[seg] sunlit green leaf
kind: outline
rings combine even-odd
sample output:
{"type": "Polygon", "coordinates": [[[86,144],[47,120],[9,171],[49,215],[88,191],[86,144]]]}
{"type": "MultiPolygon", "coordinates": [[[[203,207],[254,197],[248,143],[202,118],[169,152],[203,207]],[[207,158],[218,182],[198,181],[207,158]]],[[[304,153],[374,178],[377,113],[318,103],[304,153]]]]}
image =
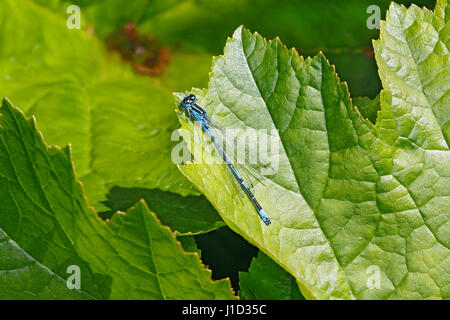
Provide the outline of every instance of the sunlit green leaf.
{"type": "Polygon", "coordinates": [[[211,101],[210,114],[224,127],[236,129],[276,129],[280,149],[271,156],[279,165],[276,174],[268,177],[267,185],[257,184],[254,194],[273,221],[269,227],[262,222],[249,201],[241,204],[226,178],[224,164],[214,164],[212,155],[197,147],[198,141],[193,125],[182,119],[182,132],[196,160],[202,151],[204,162],[197,161],[179,167],[198,187],[214,205],[229,226],[276,261],[295,277],[304,296],[309,298],[378,299],[449,298],[449,237],[450,157],[447,141],[450,66],[448,48],[448,4],[439,0],[435,13],[413,6],[409,9],[392,4],[386,22],[382,24],[381,39],[375,46],[381,77],[385,88],[381,95],[381,112],[375,126],[363,118],[351,103],[347,87],[339,81],[334,69],[322,54],[305,60],[294,50],[287,50],[278,39],[270,41],[239,27],[226,45],[224,55],[215,59],[208,90],[196,91],[201,105],[211,101]]]}

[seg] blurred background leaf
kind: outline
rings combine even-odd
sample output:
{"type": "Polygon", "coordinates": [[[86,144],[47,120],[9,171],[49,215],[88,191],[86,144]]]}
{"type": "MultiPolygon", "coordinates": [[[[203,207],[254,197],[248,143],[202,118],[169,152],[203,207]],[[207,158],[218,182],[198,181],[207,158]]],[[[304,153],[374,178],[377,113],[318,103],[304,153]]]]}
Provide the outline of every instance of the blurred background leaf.
{"type": "Polygon", "coordinates": [[[69,30],[62,18],[43,8],[24,0],[18,1],[1,1],[0,6],[0,38],[9,45],[0,47],[0,94],[8,97],[28,115],[36,115],[38,128],[43,132],[50,144],[64,145],[71,144],[77,173],[85,187],[90,203],[98,210],[106,209],[102,204],[108,190],[114,186],[156,188],[184,195],[199,195],[198,191],[179,171],[171,160],[172,147],[178,142],[171,140],[172,133],[177,129],[178,123],[173,111],[174,107],[171,91],[154,78],[134,73],[129,65],[120,60],[117,55],[108,53],[100,41],[83,30],[69,30]]]}
{"type": "MultiPolygon", "coordinates": [[[[366,96],[374,98],[381,88],[370,40],[378,38],[379,33],[377,29],[367,29],[366,22],[371,13],[367,13],[367,8],[372,5],[379,6],[382,20],[391,0],[338,0],[322,1],[300,0],[261,0],[256,3],[249,0],[220,0],[216,1],[200,0],[182,0],[160,1],[138,0],[124,6],[121,0],[77,1],[54,1],[49,7],[66,16],[65,8],[70,4],[77,4],[81,7],[85,25],[92,25],[96,34],[103,38],[130,21],[134,21],[141,32],[152,34],[162,42],[176,49],[175,55],[181,52],[200,52],[215,55],[221,54],[226,37],[240,25],[263,34],[267,38],[279,37],[287,47],[295,47],[300,55],[311,56],[322,50],[331,63],[335,65],[342,81],[347,81],[352,96],[366,96]]],[[[434,9],[435,0],[424,0],[410,1],[396,1],[406,6],[412,3],[434,9]]],[[[198,64],[200,70],[211,64],[207,55],[204,60],[191,58],[198,64]]],[[[206,81],[202,85],[192,84],[182,90],[188,90],[192,87],[206,87],[206,81]]],[[[196,68],[189,68],[187,73],[192,74],[196,68]]],[[[186,66],[193,65],[186,59],[186,66]]],[[[34,0],[43,3],[47,2],[42,0],[34,0]]]]}

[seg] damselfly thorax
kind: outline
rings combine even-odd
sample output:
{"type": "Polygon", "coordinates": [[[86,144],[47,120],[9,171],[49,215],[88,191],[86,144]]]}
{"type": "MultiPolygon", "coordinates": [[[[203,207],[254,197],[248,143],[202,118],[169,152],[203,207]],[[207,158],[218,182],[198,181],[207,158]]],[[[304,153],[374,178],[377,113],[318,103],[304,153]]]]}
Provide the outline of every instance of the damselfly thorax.
{"type": "Polygon", "coordinates": [[[190,94],[184,98],[180,103],[180,108],[181,110],[190,120],[195,121],[206,121],[207,119],[207,114],[205,110],[196,103],[197,98],[194,94],[190,94]]]}

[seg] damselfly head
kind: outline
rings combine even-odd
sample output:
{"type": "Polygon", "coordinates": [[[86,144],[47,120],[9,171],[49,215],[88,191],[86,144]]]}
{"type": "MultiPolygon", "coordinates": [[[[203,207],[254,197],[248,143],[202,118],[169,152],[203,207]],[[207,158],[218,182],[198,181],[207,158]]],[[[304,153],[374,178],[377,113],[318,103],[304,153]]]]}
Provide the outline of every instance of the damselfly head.
{"type": "Polygon", "coordinates": [[[190,94],[185,97],[184,98],[182,102],[185,105],[190,105],[196,102],[197,99],[195,95],[194,94],[190,94]]]}

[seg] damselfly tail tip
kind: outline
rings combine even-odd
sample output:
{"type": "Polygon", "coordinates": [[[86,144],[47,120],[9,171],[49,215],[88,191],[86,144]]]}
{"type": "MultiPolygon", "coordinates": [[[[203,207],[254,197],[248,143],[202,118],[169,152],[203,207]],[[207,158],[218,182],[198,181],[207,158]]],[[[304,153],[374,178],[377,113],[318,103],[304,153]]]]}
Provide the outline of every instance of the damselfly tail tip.
{"type": "Polygon", "coordinates": [[[266,225],[270,225],[271,223],[270,219],[263,209],[262,208],[259,212],[260,215],[262,219],[266,225]]]}

